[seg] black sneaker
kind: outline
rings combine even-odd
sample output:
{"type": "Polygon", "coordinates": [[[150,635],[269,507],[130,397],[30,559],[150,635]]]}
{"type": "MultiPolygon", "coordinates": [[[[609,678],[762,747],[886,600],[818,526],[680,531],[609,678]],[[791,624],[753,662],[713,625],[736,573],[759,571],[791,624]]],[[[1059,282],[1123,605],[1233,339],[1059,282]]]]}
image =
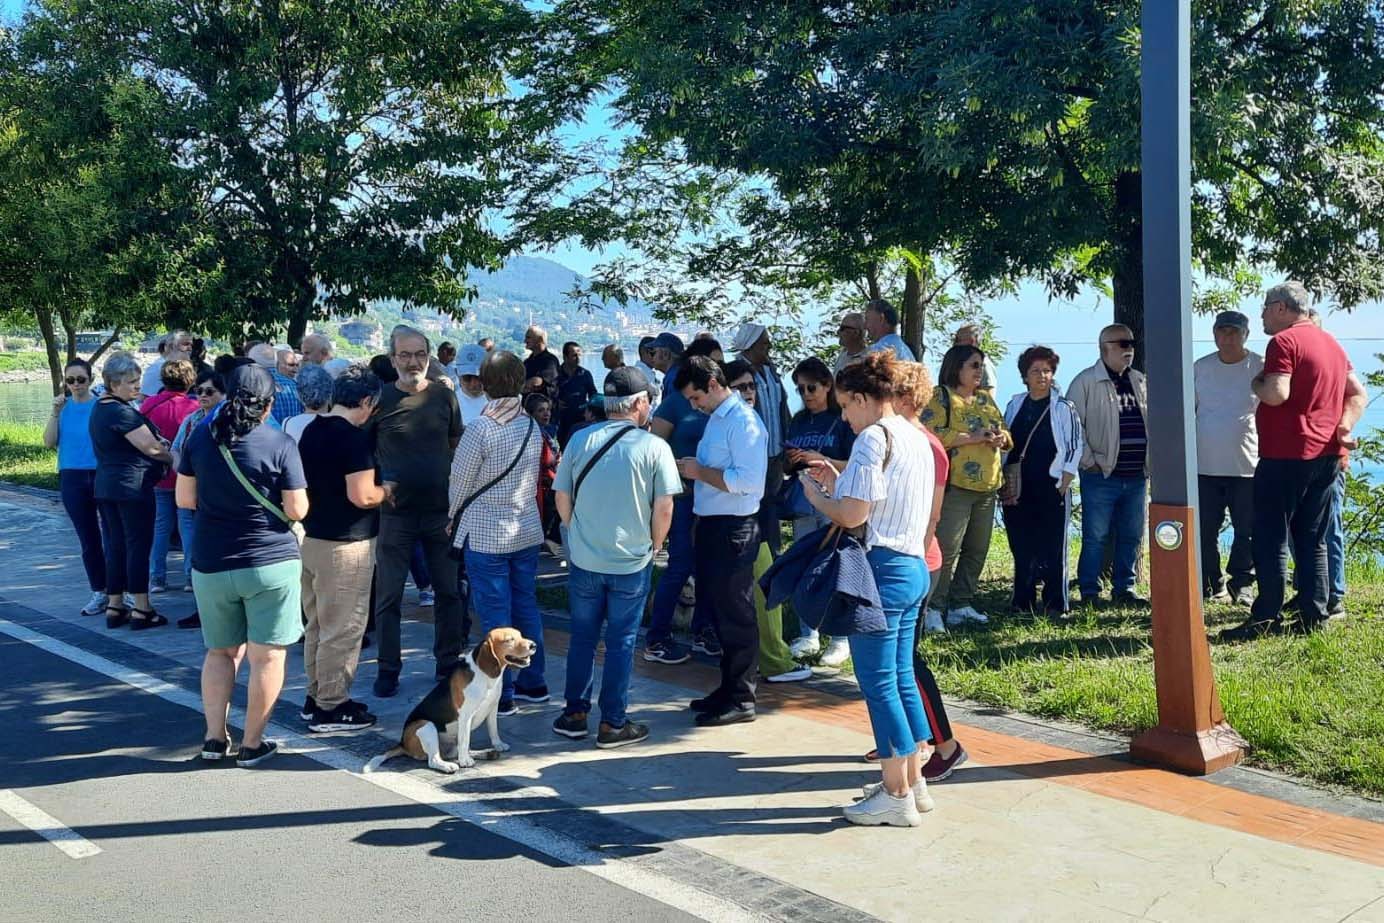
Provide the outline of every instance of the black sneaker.
{"type": "Polygon", "coordinates": [[[1150,602],[1148,598],[1134,591],[1126,591],[1113,594],[1112,599],[1112,604],[1116,606],[1148,606],[1150,602]]]}
{"type": "Polygon", "coordinates": [[[701,698],[691,700],[689,704],[689,709],[695,713],[708,713],[718,711],[725,706],[724,700],[717,698],[714,694],[701,698]]]}
{"type": "Polygon", "coordinates": [[[695,719],[696,726],[707,727],[723,726],[737,723],[752,722],[756,719],[756,707],[752,704],[744,705],[737,704],[722,707],[721,710],[698,713],[695,719]]]}
{"type": "Polygon", "coordinates": [[[497,709],[498,716],[505,717],[516,715],[519,710],[512,699],[502,699],[499,703],[497,709]]]}
{"type": "Polygon", "coordinates": [[[515,699],[522,701],[533,703],[547,703],[550,699],[549,691],[546,686],[535,687],[528,689],[524,689],[516,686],[513,694],[515,699]]]}
{"type": "Polygon", "coordinates": [[[569,714],[562,714],[553,722],[553,729],[558,735],[577,740],[586,738],[588,734],[588,722],[586,713],[569,714]]]}
{"type": "Polygon", "coordinates": [[[194,611],[191,615],[178,619],[176,623],[178,629],[201,629],[200,612],[194,611]]]}
{"type": "Polygon", "coordinates": [[[264,739],[258,747],[251,749],[241,748],[236,756],[237,767],[250,768],[258,765],[269,759],[278,752],[278,743],[264,739]]]}
{"type": "Polygon", "coordinates": [[[720,657],[724,651],[714,631],[707,630],[696,634],[693,639],[692,646],[693,651],[712,657],[720,657]]]}
{"type": "Polygon", "coordinates": [[[383,698],[389,698],[397,694],[399,686],[398,674],[380,672],[373,684],[373,692],[376,697],[383,698]]]}
{"type": "Polygon", "coordinates": [[[363,704],[348,701],[329,711],[318,711],[308,723],[309,731],[315,733],[352,732],[364,730],[376,724],[377,718],[365,708],[363,704]]]}
{"type": "Polygon", "coordinates": [[[614,749],[639,742],[649,737],[649,728],[647,724],[628,720],[625,725],[618,729],[611,728],[607,723],[602,722],[599,727],[597,740],[595,746],[601,749],[614,749]]]}
{"type": "Polygon", "coordinates": [[[299,716],[303,721],[311,721],[318,710],[318,706],[313,696],[307,695],[299,716]]]}
{"type": "Polygon", "coordinates": [[[1328,602],[1326,613],[1328,618],[1335,620],[1343,619],[1346,615],[1346,612],[1343,599],[1337,598],[1328,602]]]}
{"type": "Polygon", "coordinates": [[[226,758],[236,756],[231,752],[229,739],[218,740],[208,739],[203,744],[200,755],[201,759],[207,761],[219,761],[226,758]]]}
{"type": "Polygon", "coordinates": [[[1218,637],[1221,642],[1238,642],[1255,640],[1262,637],[1281,633],[1282,625],[1280,621],[1273,619],[1264,619],[1258,620],[1251,618],[1240,625],[1222,630],[1218,637]]]}
{"type": "Polygon", "coordinates": [[[1285,613],[1294,613],[1300,610],[1301,606],[1301,599],[1298,593],[1285,602],[1280,610],[1285,613]]]}
{"type": "Polygon", "coordinates": [[[686,648],[670,640],[660,640],[646,643],[643,656],[645,661],[669,664],[677,664],[685,662],[690,658],[690,654],[686,648]]]}

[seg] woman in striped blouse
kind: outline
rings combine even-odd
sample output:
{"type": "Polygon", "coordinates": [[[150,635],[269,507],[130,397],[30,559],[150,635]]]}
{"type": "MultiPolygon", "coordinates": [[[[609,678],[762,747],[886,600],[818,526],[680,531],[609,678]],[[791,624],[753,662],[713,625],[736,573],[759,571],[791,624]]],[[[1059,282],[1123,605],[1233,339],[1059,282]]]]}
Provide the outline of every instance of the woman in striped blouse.
{"type": "Polygon", "coordinates": [[[843,416],[857,436],[849,460],[839,475],[829,463],[814,460],[803,475],[805,492],[813,506],[835,524],[848,529],[864,528],[864,541],[887,621],[884,630],[855,632],[848,637],[855,671],[866,701],[882,769],[883,781],[866,787],[864,799],[843,809],[848,821],[864,825],[919,826],[922,813],[934,807],[921,773],[932,734],[913,672],[913,644],[919,609],[930,583],[924,558],[934,490],[933,455],[925,436],[894,410],[894,394],[900,369],[891,352],[876,352],[845,368],[836,375],[836,389],[843,416]]]}

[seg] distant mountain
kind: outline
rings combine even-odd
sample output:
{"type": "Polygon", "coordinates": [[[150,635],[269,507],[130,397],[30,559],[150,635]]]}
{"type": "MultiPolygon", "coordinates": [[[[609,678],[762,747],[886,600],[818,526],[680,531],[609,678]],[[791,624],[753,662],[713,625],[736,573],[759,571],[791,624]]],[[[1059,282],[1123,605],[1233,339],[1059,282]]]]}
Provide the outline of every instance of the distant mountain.
{"type": "MultiPolygon", "coordinates": [[[[579,273],[550,259],[522,255],[511,258],[498,272],[472,275],[471,280],[477,287],[479,295],[478,301],[483,304],[505,302],[511,305],[532,306],[574,321],[581,312],[568,293],[589,281],[579,273]]],[[[622,310],[631,322],[646,322],[652,318],[652,306],[637,300],[623,307],[614,302],[606,302],[596,314],[622,310]]]]}

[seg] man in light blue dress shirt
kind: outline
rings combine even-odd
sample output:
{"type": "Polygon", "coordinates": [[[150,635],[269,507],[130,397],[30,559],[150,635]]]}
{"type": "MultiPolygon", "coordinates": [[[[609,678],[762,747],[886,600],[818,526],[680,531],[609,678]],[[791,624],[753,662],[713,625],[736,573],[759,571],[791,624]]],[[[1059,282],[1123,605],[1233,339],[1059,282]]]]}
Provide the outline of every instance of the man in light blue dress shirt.
{"type": "Polygon", "coordinates": [[[755,676],[758,666],[759,635],[753,593],[753,569],[760,541],[757,515],[763,494],[768,464],[768,445],[762,420],[728,386],[719,364],[705,356],[686,360],[679,371],[675,386],[695,409],[710,416],[694,457],[677,459],[681,477],[694,482],[696,578],[699,593],[709,593],[722,648],[720,685],[706,697],[690,703],[699,726],[715,726],[755,720],[755,676]]]}
{"type": "Polygon", "coordinates": [[[899,321],[898,310],[888,301],[879,299],[869,302],[865,315],[865,325],[872,341],[870,352],[893,349],[896,359],[910,362],[917,361],[913,352],[897,332],[899,321]]]}

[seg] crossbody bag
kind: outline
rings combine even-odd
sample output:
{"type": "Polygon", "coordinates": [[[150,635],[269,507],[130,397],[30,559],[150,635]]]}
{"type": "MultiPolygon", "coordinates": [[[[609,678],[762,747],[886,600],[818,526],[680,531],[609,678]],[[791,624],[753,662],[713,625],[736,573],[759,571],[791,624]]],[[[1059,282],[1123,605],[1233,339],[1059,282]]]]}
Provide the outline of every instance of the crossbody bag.
{"type": "Polygon", "coordinates": [[[630,425],[622,428],[604,443],[585,464],[575,480],[571,494],[572,509],[575,511],[578,493],[583,482],[599,459],[621,439],[629,433],[635,431],[636,427],[630,425]]]}
{"type": "Polygon", "coordinates": [[[258,503],[277,518],[286,524],[300,546],[305,536],[304,526],[300,522],[293,520],[277,505],[270,500],[252,484],[234,459],[228,447],[218,443],[218,449],[234,477],[258,503]]]}
{"type": "Polygon", "coordinates": [[[464,557],[463,549],[455,544],[455,537],[460,527],[461,520],[468,507],[484,494],[506,478],[515,468],[524,455],[535,428],[535,420],[531,415],[525,436],[517,454],[503,472],[467,497],[462,503],[452,519],[449,533],[453,539],[453,543],[448,552],[450,558],[460,561],[464,557]]]}
{"type": "Polygon", "coordinates": [[[1013,506],[1018,504],[1022,491],[1022,464],[1032,440],[1038,429],[1051,411],[1051,402],[1035,422],[1028,436],[1020,453],[1018,461],[1006,464],[1003,468],[1003,479],[998,498],[1003,506],[1013,506]]]}

